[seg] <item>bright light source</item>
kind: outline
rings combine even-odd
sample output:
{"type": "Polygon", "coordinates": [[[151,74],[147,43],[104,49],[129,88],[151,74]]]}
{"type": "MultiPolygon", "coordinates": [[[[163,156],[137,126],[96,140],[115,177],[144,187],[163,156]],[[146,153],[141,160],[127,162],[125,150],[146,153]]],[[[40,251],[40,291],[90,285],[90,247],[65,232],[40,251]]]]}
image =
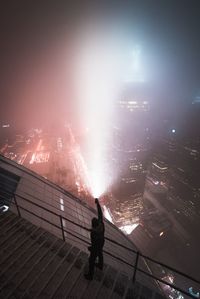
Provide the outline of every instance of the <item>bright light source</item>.
{"type": "Polygon", "coordinates": [[[130,234],[131,234],[134,229],[140,224],[136,223],[131,225],[126,225],[119,228],[124,232],[124,233],[129,235],[130,234]]]}
{"type": "Polygon", "coordinates": [[[74,54],[76,63],[75,68],[75,81],[78,103],[77,107],[80,107],[80,119],[83,128],[89,128],[89,130],[86,129],[86,136],[87,140],[85,145],[84,158],[87,170],[87,175],[85,175],[85,182],[89,183],[89,187],[93,196],[98,197],[106,191],[114,178],[112,169],[108,169],[106,151],[109,146],[111,136],[110,131],[113,121],[113,109],[124,81],[143,81],[143,71],[141,65],[141,50],[139,46],[135,46],[132,50],[126,48],[124,41],[120,38],[118,32],[113,33],[108,30],[109,26],[106,26],[106,32],[104,26],[99,26],[98,22],[91,25],[90,22],[81,31],[79,36],[76,42],[74,54]]]}
{"type": "Polygon", "coordinates": [[[98,170],[100,167],[99,168],[97,164],[96,167],[96,171],[94,168],[94,170],[89,172],[89,178],[90,182],[89,182],[91,190],[92,196],[95,198],[99,198],[106,190],[105,191],[106,187],[105,176],[100,172],[98,170]]]}
{"type": "Polygon", "coordinates": [[[78,46],[78,53],[76,69],[76,87],[79,104],[81,108],[80,115],[84,127],[88,128],[86,136],[85,156],[84,156],[87,167],[88,180],[90,186],[91,192],[94,197],[98,197],[106,191],[111,181],[110,174],[108,173],[107,158],[105,149],[108,148],[110,132],[112,120],[112,111],[114,100],[118,97],[116,96],[119,86],[119,59],[117,59],[116,48],[112,46],[104,31],[102,36],[93,32],[90,34],[85,36],[83,35],[78,46]]]}
{"type": "Polygon", "coordinates": [[[172,133],[176,133],[176,130],[174,129],[172,129],[172,133]]]}
{"type": "Polygon", "coordinates": [[[111,215],[109,211],[105,205],[103,205],[103,209],[105,218],[112,223],[113,223],[111,215]]]}
{"type": "Polygon", "coordinates": [[[162,232],[161,231],[159,235],[160,237],[165,233],[163,231],[162,232]]]}

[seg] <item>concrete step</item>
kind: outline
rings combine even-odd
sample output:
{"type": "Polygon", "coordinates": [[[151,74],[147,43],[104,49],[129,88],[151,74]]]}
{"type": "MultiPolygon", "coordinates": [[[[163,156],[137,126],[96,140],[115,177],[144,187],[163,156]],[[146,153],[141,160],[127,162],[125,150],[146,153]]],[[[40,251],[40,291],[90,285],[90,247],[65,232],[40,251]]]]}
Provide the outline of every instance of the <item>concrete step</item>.
{"type": "Polygon", "coordinates": [[[19,216],[9,210],[7,212],[3,213],[0,214],[0,221],[1,227],[5,225],[12,219],[20,218],[18,217],[19,216]]]}
{"type": "Polygon", "coordinates": [[[9,298],[9,296],[13,294],[16,296],[16,294],[19,295],[20,291],[24,292],[25,290],[26,289],[22,289],[21,285],[26,278],[30,275],[31,275],[32,277],[34,268],[40,263],[47,253],[55,243],[56,242],[57,242],[56,238],[47,233],[46,236],[44,233],[44,237],[47,239],[40,243],[39,249],[32,257],[24,266],[21,270],[20,273],[20,275],[15,275],[12,280],[13,284],[14,282],[15,287],[9,290],[9,293],[3,298],[9,298]],[[49,239],[50,237],[50,241],[49,239]]]}
{"type": "Polygon", "coordinates": [[[75,286],[80,279],[80,277],[84,278],[83,277],[84,268],[86,264],[87,260],[88,257],[86,253],[82,252],[78,254],[73,263],[68,269],[64,270],[64,275],[63,279],[57,288],[57,291],[52,294],[49,298],[51,299],[55,297],[56,298],[69,298],[75,296],[76,298],[77,294],[77,290],[81,291],[80,289],[75,287],[75,286]]]}
{"type": "MultiPolygon", "coordinates": [[[[67,243],[48,232],[43,229],[39,228],[27,221],[8,214],[7,217],[0,218],[4,228],[1,232],[4,241],[0,238],[1,247],[0,260],[0,298],[5,299],[65,299],[69,298],[84,299],[135,299],[164,299],[161,295],[154,293],[154,288],[150,288],[153,284],[144,279],[144,285],[137,281],[133,284],[128,275],[105,263],[103,271],[101,271],[96,267],[93,281],[87,281],[84,277],[84,273],[88,272],[88,254],[82,251],[78,248],[67,243]]],[[[141,275],[137,274],[137,280],[141,275]]]]}
{"type": "Polygon", "coordinates": [[[109,298],[111,296],[114,285],[116,282],[117,278],[119,274],[119,272],[115,269],[109,266],[108,271],[107,271],[102,283],[101,287],[96,295],[96,298],[100,299],[101,298],[109,298]]]}
{"type": "Polygon", "coordinates": [[[23,241],[18,244],[17,243],[15,247],[13,247],[13,251],[10,252],[7,256],[2,258],[0,264],[0,277],[6,272],[8,271],[9,267],[11,267],[15,262],[19,260],[28,249],[31,248],[32,244],[33,244],[35,239],[39,238],[40,234],[45,232],[39,229],[41,228],[35,228],[33,232],[27,237],[23,239],[23,241]],[[29,242],[30,240],[28,239],[31,239],[31,242],[29,242]]]}
{"type": "Polygon", "coordinates": [[[13,253],[13,250],[17,247],[15,246],[21,244],[23,240],[27,237],[28,238],[32,231],[33,227],[30,223],[28,224],[23,224],[19,229],[16,234],[16,231],[13,236],[9,238],[9,236],[6,241],[5,239],[2,245],[1,243],[1,247],[0,256],[3,255],[1,258],[2,261],[4,256],[4,259],[10,252],[13,253]]]}
{"type": "MultiPolygon", "coordinates": [[[[125,295],[125,299],[136,299],[141,297],[139,297],[140,295],[141,285],[136,281],[134,285],[133,286],[131,282],[130,282],[125,295]]],[[[150,299],[152,297],[148,298],[150,299]]]]}
{"type": "Polygon", "coordinates": [[[7,213],[1,213],[0,216],[0,227],[3,227],[6,222],[10,220],[8,219],[12,219],[14,217],[18,217],[13,213],[12,213],[9,211],[5,212],[7,213]]]}
{"type": "Polygon", "coordinates": [[[129,279],[127,275],[122,273],[120,273],[114,286],[113,292],[112,293],[110,297],[110,299],[120,299],[124,297],[126,290],[128,286],[130,280],[129,279]]]}
{"type": "Polygon", "coordinates": [[[32,286],[34,282],[40,274],[42,270],[47,264],[49,260],[52,256],[54,251],[60,243],[59,240],[55,240],[50,246],[46,247],[46,251],[44,251],[44,253],[33,266],[27,273],[24,279],[22,279],[15,289],[13,294],[15,297],[19,297],[21,298],[25,295],[26,291],[27,290],[32,286]]]}
{"type": "MultiPolygon", "coordinates": [[[[8,217],[4,219],[5,220],[1,222],[0,230],[0,234],[1,236],[5,234],[7,233],[5,232],[8,232],[12,226],[14,227],[13,223],[14,225],[17,221],[21,220],[20,221],[24,220],[24,219],[17,217],[14,213],[13,215],[15,216],[11,216],[11,215],[8,217]]],[[[2,217],[2,215],[0,215],[0,220],[2,217]]]]}
{"type": "Polygon", "coordinates": [[[24,298],[29,298],[31,299],[39,297],[42,292],[46,287],[49,283],[49,281],[54,278],[53,277],[59,268],[63,263],[67,265],[68,263],[66,260],[71,253],[72,249],[72,246],[66,243],[64,243],[64,245],[59,248],[57,252],[55,252],[48,262],[46,266],[42,269],[42,271],[31,287],[30,287],[28,292],[26,292],[27,294],[24,298]]]}
{"type": "Polygon", "coordinates": [[[128,287],[127,292],[125,296],[125,299],[139,299],[137,298],[146,299],[154,298],[161,299],[165,299],[167,298],[158,293],[155,293],[154,290],[151,289],[137,281],[136,281],[133,286],[132,282],[130,282],[128,287]]]}
{"type": "MultiPolygon", "coordinates": [[[[67,292],[69,298],[73,298],[80,299],[86,290],[89,284],[89,281],[86,281],[85,276],[84,278],[84,273],[88,272],[87,271],[87,264],[85,263],[81,269],[81,270],[77,279],[73,285],[73,288],[70,290],[69,295],[67,292]],[[79,292],[76,291],[79,290],[79,292]]],[[[93,293],[94,295],[94,291],[93,289],[93,293]]]]}
{"type": "Polygon", "coordinates": [[[13,259],[11,258],[9,262],[10,262],[5,268],[4,266],[3,272],[1,269],[0,282],[0,295],[1,297],[3,292],[3,298],[6,298],[8,293],[9,293],[11,288],[15,287],[15,280],[16,276],[22,273],[24,273],[24,269],[27,269],[30,265],[31,264],[35,254],[40,250],[44,242],[45,242],[44,237],[45,232],[43,232],[38,236],[37,236],[35,240],[31,241],[28,242],[28,248],[31,250],[24,250],[18,257],[13,259]],[[1,279],[4,274],[4,280],[1,279]]]}
{"type": "Polygon", "coordinates": [[[104,267],[103,271],[99,270],[100,269],[95,269],[94,276],[94,280],[93,278],[92,284],[90,281],[86,281],[84,278],[86,284],[86,288],[82,294],[79,295],[81,295],[80,298],[83,299],[92,298],[96,298],[96,295],[99,291],[102,285],[104,279],[107,273],[109,267],[106,265],[104,265],[104,267]]]}
{"type": "MultiPolygon", "coordinates": [[[[30,275],[30,280],[29,287],[20,295],[20,299],[29,298],[33,298],[34,294],[41,289],[42,289],[43,285],[42,284],[42,280],[45,281],[45,277],[49,274],[50,275],[51,273],[53,261],[54,259],[57,255],[62,257],[64,256],[62,253],[65,248],[66,248],[66,244],[62,241],[59,239],[58,241],[48,253],[46,257],[42,261],[39,265],[41,266],[38,270],[36,267],[35,271],[38,271],[37,275],[30,275]]],[[[69,248],[71,248],[70,245],[69,248]]]]}
{"type": "Polygon", "coordinates": [[[13,223],[9,223],[8,226],[7,230],[4,229],[2,232],[1,236],[0,237],[1,237],[0,246],[2,246],[8,239],[10,242],[10,238],[11,238],[17,234],[17,232],[21,230],[21,226],[26,223],[28,223],[23,219],[21,218],[16,221],[13,221],[13,223]]]}
{"type": "MultiPolygon", "coordinates": [[[[75,262],[77,261],[80,256],[81,253],[79,249],[75,247],[73,247],[68,255],[67,254],[64,258],[56,268],[56,269],[52,274],[45,285],[45,287],[43,287],[42,292],[35,297],[38,298],[47,298],[51,299],[54,295],[62,283],[63,279],[65,279],[66,275],[70,272],[70,276],[73,280],[73,272],[71,272],[75,262]]],[[[68,287],[70,286],[69,284],[68,287]]]]}

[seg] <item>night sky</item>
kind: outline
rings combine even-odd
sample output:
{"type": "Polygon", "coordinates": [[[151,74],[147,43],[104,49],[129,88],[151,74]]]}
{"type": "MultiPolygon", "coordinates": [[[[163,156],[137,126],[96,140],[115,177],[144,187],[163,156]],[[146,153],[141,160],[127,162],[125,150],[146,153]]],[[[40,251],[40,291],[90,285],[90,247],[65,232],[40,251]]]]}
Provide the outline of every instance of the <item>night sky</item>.
{"type": "Polygon", "coordinates": [[[55,117],[64,118],[68,115],[73,114],[74,109],[73,104],[74,87],[73,80],[74,42],[81,29],[87,24],[97,23],[112,34],[112,29],[122,40],[123,44],[125,40],[130,48],[136,44],[142,45],[149,84],[154,87],[154,94],[158,101],[168,101],[172,106],[174,101],[184,102],[191,102],[193,97],[200,91],[200,4],[199,0],[178,1],[158,0],[116,1],[33,1],[15,1],[15,5],[9,1],[1,2],[0,14],[1,30],[1,58],[0,62],[1,90],[0,96],[1,103],[0,116],[2,121],[12,120],[22,125],[29,122],[35,123],[48,122],[49,118],[55,117]]]}

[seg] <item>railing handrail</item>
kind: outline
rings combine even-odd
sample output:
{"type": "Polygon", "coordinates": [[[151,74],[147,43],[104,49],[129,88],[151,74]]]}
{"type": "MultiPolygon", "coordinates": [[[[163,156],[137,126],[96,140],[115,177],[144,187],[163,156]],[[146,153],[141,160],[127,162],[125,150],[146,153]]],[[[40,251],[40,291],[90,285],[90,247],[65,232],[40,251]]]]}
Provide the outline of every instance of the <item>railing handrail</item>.
{"type": "MultiPolygon", "coordinates": [[[[170,270],[177,273],[178,274],[190,279],[194,281],[195,282],[200,284],[200,281],[199,281],[192,277],[180,271],[161,262],[155,260],[147,256],[142,254],[139,250],[137,251],[122,244],[121,244],[114,240],[108,237],[105,237],[105,239],[127,250],[135,253],[136,255],[139,251],[140,256],[154,263],[169,269],[170,270]]],[[[60,214],[58,214],[38,204],[31,201],[20,195],[16,194],[15,195],[32,204],[58,217],[63,217],[61,218],[89,232],[91,231],[91,229],[86,227],[67,218],[60,214]]],[[[46,219],[42,217],[43,220],[47,220],[46,219]]]]}
{"type": "MultiPolygon", "coordinates": [[[[86,227],[71,220],[60,214],[58,214],[48,209],[47,208],[40,205],[31,201],[32,200],[27,199],[21,195],[17,194],[14,195],[17,196],[26,201],[46,211],[54,215],[54,216],[61,217],[65,220],[75,225],[80,228],[84,229],[89,232],[91,231],[91,229],[86,227]]],[[[114,240],[108,237],[105,237],[105,239],[131,252],[134,252],[135,254],[140,251],[137,251],[122,244],[121,244],[114,240]]],[[[41,219],[45,220],[47,219],[43,218],[41,219]]],[[[140,254],[141,256],[141,253],[140,254]]]]}
{"type": "MultiPolygon", "coordinates": [[[[27,168],[22,165],[20,165],[16,162],[12,160],[9,159],[1,154],[0,155],[0,160],[2,159],[4,164],[5,163],[11,165],[17,169],[31,176],[45,184],[62,193],[63,195],[68,196],[84,207],[85,207],[90,211],[96,214],[96,210],[71,193],[55,183],[48,180],[49,179],[44,178],[35,172],[27,168]]],[[[114,224],[105,219],[109,224],[111,226],[115,229],[122,235],[124,236],[123,232],[117,228],[114,224]]],[[[131,240],[127,238],[128,241],[136,247],[138,251],[139,251],[137,247],[135,245],[131,240]]]]}
{"type": "Polygon", "coordinates": [[[11,165],[16,168],[19,169],[20,169],[27,174],[32,176],[42,182],[51,187],[52,187],[53,184],[53,188],[57,189],[57,191],[61,191],[64,194],[80,202],[80,199],[63,188],[55,183],[54,183],[49,180],[45,178],[44,178],[32,170],[27,168],[22,165],[18,164],[16,161],[12,160],[10,160],[1,154],[0,155],[0,159],[3,159],[3,162],[6,164],[11,165]]]}
{"type": "MultiPolygon", "coordinates": [[[[46,203],[44,204],[50,208],[54,208],[52,209],[57,210],[60,212],[60,208],[59,208],[52,204],[45,202],[44,201],[33,194],[31,194],[27,192],[26,191],[26,195],[29,197],[31,197],[31,199],[36,200],[42,203],[46,203]]],[[[2,192],[4,193],[11,196],[13,195],[13,193],[8,191],[1,190],[1,194],[2,192]]],[[[84,203],[85,202],[81,202],[78,204],[84,205],[84,209],[85,207],[87,210],[87,205],[86,207],[84,203]]],[[[0,181],[0,189],[1,187],[5,187],[5,182],[2,186],[0,181]]],[[[60,202],[56,200],[55,199],[54,203],[59,204],[60,204],[60,202]]],[[[88,215],[90,215],[89,212],[94,212],[94,213],[97,211],[93,210],[92,211],[88,209],[89,210],[88,215]]],[[[65,207],[67,207],[67,205],[65,205],[65,200],[62,205],[65,207]]],[[[53,196],[60,198],[59,196],[55,195],[53,196]]],[[[60,193],[63,195],[66,195],[62,193],[60,193]]],[[[37,185],[35,182],[34,185],[37,185]]],[[[9,187],[9,184],[6,185],[9,187]]],[[[26,179],[28,182],[30,181],[26,179]]],[[[54,188],[53,186],[52,188],[54,188]]],[[[32,184],[32,181],[31,182],[32,184]]]]}
{"type": "Polygon", "coordinates": [[[199,282],[196,278],[190,276],[190,275],[184,273],[176,269],[161,262],[155,260],[147,256],[140,253],[140,256],[147,260],[151,261],[152,262],[168,269],[176,273],[185,277],[186,278],[190,279],[195,282],[199,284],[200,284],[200,280],[199,282]]]}
{"type": "MultiPolygon", "coordinates": [[[[3,162],[7,164],[11,165],[17,168],[31,176],[32,176],[53,188],[75,200],[80,204],[87,208],[94,213],[96,211],[90,207],[85,203],[84,203],[78,198],[59,186],[41,177],[37,174],[30,170],[26,170],[25,166],[19,165],[15,161],[8,162],[6,158],[0,154],[0,158],[3,157],[3,162]]],[[[162,263],[142,254],[139,250],[135,251],[134,249],[130,248],[119,243],[118,242],[107,237],[105,239],[118,246],[136,254],[141,257],[154,263],[157,265],[164,267],[184,277],[189,279],[194,282],[200,284],[200,281],[182,272],[162,263]]],[[[90,231],[90,229],[67,218],[50,210],[49,209],[34,202],[22,196],[23,195],[16,194],[16,196],[48,212],[79,227],[88,231],[90,231]]],[[[62,227],[61,227],[38,215],[18,205],[16,201],[16,203],[11,202],[19,208],[25,210],[35,216],[60,229],[85,243],[90,244],[89,242],[68,231],[62,227]]],[[[179,288],[174,285],[167,282],[137,267],[137,270],[148,276],[161,282],[179,291],[192,298],[195,298],[191,294],[179,288]]],[[[134,268],[136,267],[120,258],[104,250],[105,253],[126,264],[134,268]]],[[[113,225],[112,225],[115,229],[117,228],[113,225]]],[[[123,236],[125,235],[121,232],[123,236]]],[[[18,212],[20,217],[19,210],[18,212]]]]}
{"type": "MultiPolygon", "coordinates": [[[[174,268],[147,256],[142,254],[139,250],[137,251],[122,244],[121,244],[114,240],[108,237],[105,237],[105,239],[127,250],[136,254],[139,252],[139,255],[145,259],[150,261],[156,264],[166,268],[176,273],[194,281],[195,282],[200,284],[200,281],[199,281],[193,277],[190,276],[174,268]]],[[[38,207],[44,210],[49,213],[53,214],[53,215],[58,217],[62,217],[62,219],[67,221],[80,228],[84,229],[89,232],[91,231],[91,229],[80,224],[72,220],[71,220],[64,216],[53,211],[49,210],[49,209],[34,202],[28,199],[23,196],[16,193],[14,194],[15,198],[16,196],[32,204],[33,205],[38,207]]],[[[58,228],[60,228],[60,227],[53,223],[51,223],[48,220],[43,217],[41,217],[32,212],[31,212],[24,208],[18,205],[18,207],[19,207],[25,210],[30,213],[33,213],[34,216],[38,216],[41,219],[45,221],[50,223],[52,225],[53,225],[58,228]]],[[[12,204],[16,204],[12,202],[12,204]]]]}
{"type": "MultiPolygon", "coordinates": [[[[194,296],[178,287],[160,278],[156,277],[156,276],[145,271],[137,267],[137,260],[134,266],[121,258],[116,256],[117,255],[112,254],[106,250],[102,250],[105,251],[103,252],[114,258],[140,272],[158,281],[175,289],[192,298],[194,298],[194,296]]],[[[118,245],[123,248],[127,249],[136,253],[138,257],[142,257],[146,259],[146,258],[150,260],[156,264],[161,265],[172,270],[177,273],[196,282],[196,283],[200,283],[200,282],[193,278],[188,275],[185,275],[185,273],[183,273],[164,264],[156,261],[150,258],[143,255],[138,251],[137,252],[123,245],[122,245],[115,241],[109,238],[104,238],[118,245]]],[[[50,221],[41,216],[40,216],[29,210],[17,204],[18,207],[27,212],[42,220],[59,229],[61,229],[61,227],[50,221]]],[[[91,243],[63,228],[63,231],[83,242],[88,245],[91,243]]],[[[56,213],[45,208],[45,210],[49,212],[54,214],[54,215],[62,218],[63,219],[71,222],[72,221],[56,213]]],[[[84,227],[77,223],[73,223],[76,225],[88,231],[90,231],[91,230],[85,227],[84,227]]],[[[28,200],[26,200],[34,204],[36,203],[34,203],[28,200]]],[[[12,204],[16,205],[16,203],[11,202],[13,203],[12,204]]]]}

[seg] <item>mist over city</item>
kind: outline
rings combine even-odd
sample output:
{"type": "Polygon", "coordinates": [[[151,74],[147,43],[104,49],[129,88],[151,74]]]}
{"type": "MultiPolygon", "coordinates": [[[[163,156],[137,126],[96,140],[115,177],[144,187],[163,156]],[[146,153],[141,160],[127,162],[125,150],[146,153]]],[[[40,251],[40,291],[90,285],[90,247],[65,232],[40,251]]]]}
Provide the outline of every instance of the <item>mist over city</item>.
{"type": "MultiPolygon", "coordinates": [[[[200,278],[200,257],[199,253],[200,241],[199,229],[200,225],[200,78],[200,4],[198,0],[186,1],[80,1],[76,3],[65,1],[45,1],[41,3],[24,1],[3,5],[1,11],[2,44],[0,97],[0,154],[5,157],[31,170],[64,189],[94,209],[94,198],[99,198],[105,218],[120,229],[136,246],[144,254],[198,279],[200,278]]],[[[171,283],[179,281],[181,287],[185,282],[165,269],[160,268],[156,275],[171,283]]],[[[186,298],[170,289],[164,290],[169,298],[186,298]]],[[[186,285],[196,291],[200,291],[196,285],[186,285]]]]}

